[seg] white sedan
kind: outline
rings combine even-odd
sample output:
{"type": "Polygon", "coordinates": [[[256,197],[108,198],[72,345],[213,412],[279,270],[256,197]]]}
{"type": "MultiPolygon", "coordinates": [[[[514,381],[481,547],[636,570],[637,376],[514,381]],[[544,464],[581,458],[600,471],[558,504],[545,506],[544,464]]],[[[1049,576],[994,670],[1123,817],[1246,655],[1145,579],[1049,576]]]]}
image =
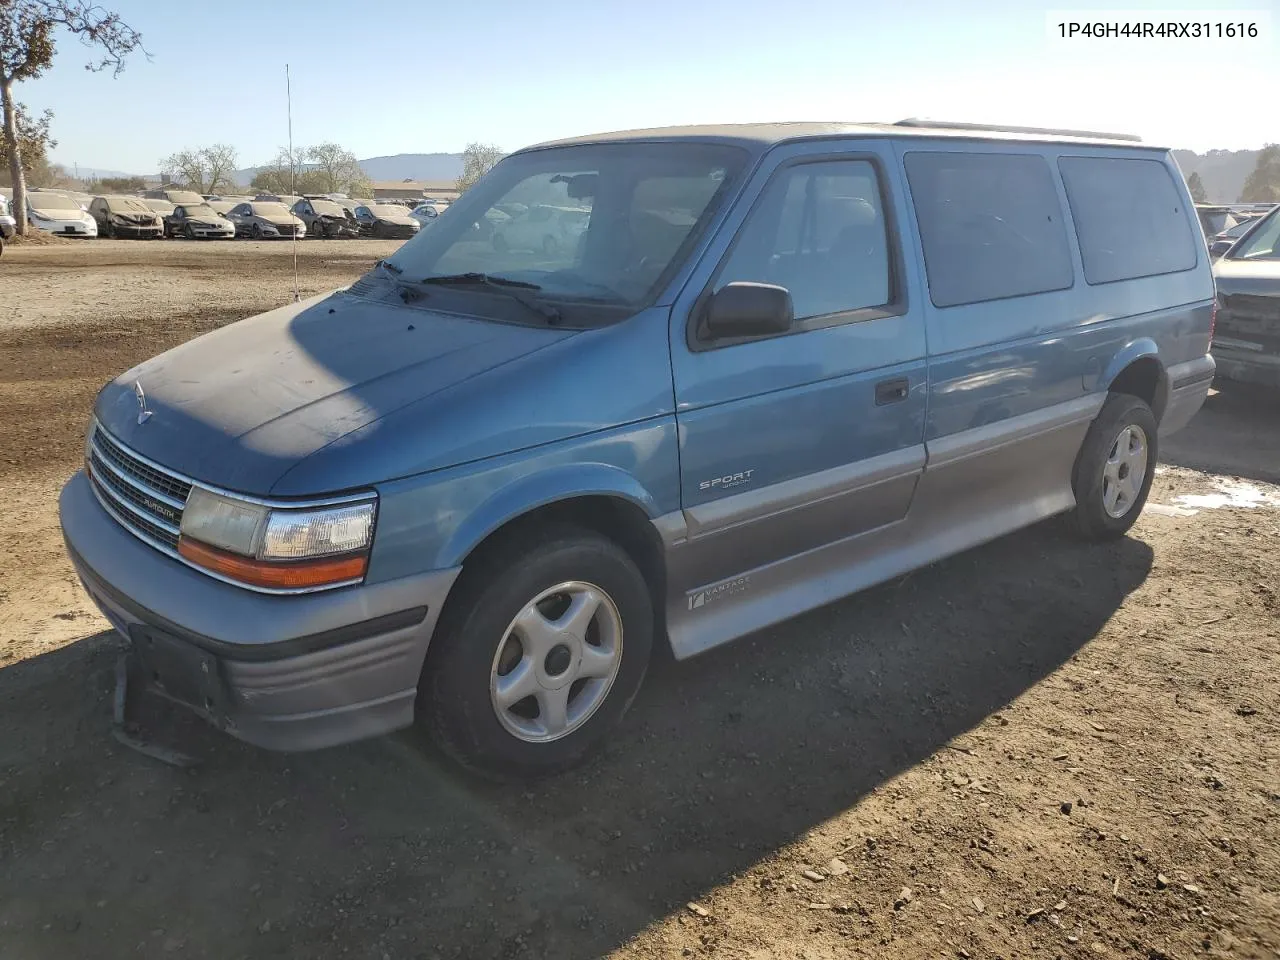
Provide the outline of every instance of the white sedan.
{"type": "Polygon", "coordinates": [[[576,244],[588,225],[590,211],[583,209],[546,205],[535,205],[499,224],[494,225],[491,242],[496,250],[516,249],[538,251],[546,254],[553,254],[558,250],[576,244]]]}
{"type": "Polygon", "coordinates": [[[93,217],[87,213],[76,199],[67,194],[39,191],[28,193],[26,205],[29,223],[37,229],[57,235],[89,238],[96,237],[98,232],[97,224],[93,217]]]}

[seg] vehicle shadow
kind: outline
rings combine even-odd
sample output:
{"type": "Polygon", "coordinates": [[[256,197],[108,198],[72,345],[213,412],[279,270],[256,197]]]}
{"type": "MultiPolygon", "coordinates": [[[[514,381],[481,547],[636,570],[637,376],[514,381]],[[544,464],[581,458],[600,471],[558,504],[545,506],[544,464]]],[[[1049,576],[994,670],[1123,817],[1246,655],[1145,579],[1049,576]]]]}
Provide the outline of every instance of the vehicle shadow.
{"type": "Polygon", "coordinates": [[[202,758],[193,771],[171,768],[117,746],[108,731],[115,643],[106,633],[0,671],[0,926],[16,957],[133,956],[170,950],[183,957],[598,957],[817,828],[879,786],[1009,706],[1088,643],[1152,568],[1152,550],[1133,538],[1093,547],[1070,540],[1050,521],[685,663],[658,658],[637,703],[604,754],[577,772],[532,786],[497,786],[461,775],[411,733],[312,754],[274,755],[231,741],[175,709],[150,701],[142,712],[150,736],[202,758]]]}
{"type": "Polygon", "coordinates": [[[1161,441],[1160,459],[1164,462],[1184,467],[1271,483],[1280,483],[1280,390],[1216,379],[1213,390],[1202,408],[1184,429],[1161,441]]]}

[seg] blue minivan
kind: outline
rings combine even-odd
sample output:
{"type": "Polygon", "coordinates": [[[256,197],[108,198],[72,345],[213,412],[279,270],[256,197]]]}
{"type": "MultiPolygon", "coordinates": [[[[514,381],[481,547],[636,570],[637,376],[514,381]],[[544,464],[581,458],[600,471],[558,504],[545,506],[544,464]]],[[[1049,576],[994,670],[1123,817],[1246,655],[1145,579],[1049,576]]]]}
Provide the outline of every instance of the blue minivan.
{"type": "Polygon", "coordinates": [[[1213,376],[1214,279],[1191,199],[1170,153],[1128,136],[903,120],[895,124],[794,123],[639,130],[549,143],[510,154],[419,235],[345,289],[231,324],[141,364],[101,390],[86,437],[85,464],[60,494],[61,522],[70,556],[88,592],[128,642],[134,677],[242,739],[273,749],[317,748],[419,724],[462,764],[495,777],[532,777],[568,766],[607,736],[637,693],[656,644],[682,659],[1058,513],[1084,538],[1121,537],[1143,509],[1162,436],[1185,425],[1203,403],[1213,376]],[[571,211],[579,230],[529,211],[571,211]]]}

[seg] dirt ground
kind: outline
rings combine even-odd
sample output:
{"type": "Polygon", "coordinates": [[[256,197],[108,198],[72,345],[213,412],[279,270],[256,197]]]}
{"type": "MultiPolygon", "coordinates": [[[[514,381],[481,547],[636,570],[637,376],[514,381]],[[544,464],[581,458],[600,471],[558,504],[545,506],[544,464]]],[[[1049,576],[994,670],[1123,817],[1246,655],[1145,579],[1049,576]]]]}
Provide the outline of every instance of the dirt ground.
{"type": "MultiPolygon", "coordinates": [[[[103,242],[8,249],[0,268],[0,583],[0,958],[473,958],[705,957],[750,960],[893,958],[1280,958],[1280,486],[1280,398],[1225,388],[1164,451],[1150,506],[1130,537],[1105,547],[1079,545],[1049,521],[684,664],[657,661],[635,706],[605,754],[576,773],[529,788],[498,788],[461,776],[411,733],[307,755],[274,755],[231,741],[178,711],[147,704],[147,728],[157,739],[200,758],[194,770],[178,770],[120,747],[109,733],[116,642],[74,581],[56,529],[56,490],[79,463],[85,415],[100,383],[145,357],[217,325],[293,298],[290,245],[103,242]]],[[[351,280],[394,243],[310,241],[299,245],[302,295],[351,280]]]]}

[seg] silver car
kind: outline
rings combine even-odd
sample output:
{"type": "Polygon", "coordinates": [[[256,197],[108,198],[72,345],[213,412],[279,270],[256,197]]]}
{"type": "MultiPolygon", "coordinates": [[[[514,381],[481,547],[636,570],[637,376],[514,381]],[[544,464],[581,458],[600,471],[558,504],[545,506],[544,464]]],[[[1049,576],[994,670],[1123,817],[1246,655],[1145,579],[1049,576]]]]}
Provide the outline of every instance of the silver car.
{"type": "Polygon", "coordinates": [[[256,239],[276,239],[290,237],[303,238],[306,234],[306,228],[302,220],[295,216],[283,202],[252,201],[239,204],[224,215],[234,226],[235,236],[256,239]]]}

